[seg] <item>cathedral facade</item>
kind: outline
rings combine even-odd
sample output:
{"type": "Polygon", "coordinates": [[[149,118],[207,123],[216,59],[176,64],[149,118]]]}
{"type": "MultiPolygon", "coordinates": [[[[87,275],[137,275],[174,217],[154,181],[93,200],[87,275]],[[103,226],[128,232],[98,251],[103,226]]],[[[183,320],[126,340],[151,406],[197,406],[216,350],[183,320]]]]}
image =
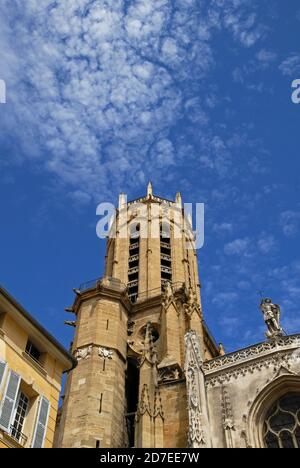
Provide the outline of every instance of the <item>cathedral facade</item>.
{"type": "Polygon", "coordinates": [[[74,327],[75,331],[72,353],[79,363],[68,375],[61,414],[57,424],[55,446],[60,447],[81,448],[201,448],[300,447],[300,335],[286,336],[280,326],[280,309],[269,300],[262,301],[261,307],[267,327],[266,341],[231,354],[225,354],[223,347],[215,342],[208,329],[203,317],[197,255],[191,222],[185,215],[180,194],[172,201],[155,196],[149,183],[146,197],[129,202],[121,195],[119,201],[119,207],[108,238],[104,278],[85,284],[76,290],[74,305],[66,310],[75,315],[74,327]]]}

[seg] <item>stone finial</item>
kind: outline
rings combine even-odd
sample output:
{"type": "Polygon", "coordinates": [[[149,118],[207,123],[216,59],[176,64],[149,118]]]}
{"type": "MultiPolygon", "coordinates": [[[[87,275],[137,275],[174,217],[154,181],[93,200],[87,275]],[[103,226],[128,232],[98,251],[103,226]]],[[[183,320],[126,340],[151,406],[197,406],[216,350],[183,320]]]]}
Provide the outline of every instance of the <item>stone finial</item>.
{"type": "Polygon", "coordinates": [[[180,192],[177,192],[176,197],[176,204],[180,207],[182,207],[182,197],[180,192]]]}
{"type": "Polygon", "coordinates": [[[153,196],[153,186],[151,181],[149,181],[147,189],[147,196],[149,197],[153,196]]]}
{"type": "Polygon", "coordinates": [[[127,199],[126,194],[122,193],[119,196],[119,210],[121,210],[125,207],[127,203],[127,199]]]}

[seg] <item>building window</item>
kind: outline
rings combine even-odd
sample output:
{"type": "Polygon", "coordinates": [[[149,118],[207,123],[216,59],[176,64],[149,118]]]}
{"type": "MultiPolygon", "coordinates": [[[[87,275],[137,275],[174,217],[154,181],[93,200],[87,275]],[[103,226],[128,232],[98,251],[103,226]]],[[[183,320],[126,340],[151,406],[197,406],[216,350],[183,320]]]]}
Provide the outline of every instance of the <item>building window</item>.
{"type": "Polygon", "coordinates": [[[29,405],[29,400],[27,396],[23,393],[21,392],[17,401],[16,411],[15,414],[14,421],[11,428],[11,434],[13,438],[19,442],[24,443],[26,438],[23,434],[23,431],[25,420],[29,405]]]}
{"type": "Polygon", "coordinates": [[[27,343],[26,349],[26,353],[33,359],[38,362],[39,362],[41,355],[41,353],[33,343],[29,340],[27,343]]]}
{"type": "Polygon", "coordinates": [[[300,394],[289,394],[284,396],[279,400],[275,404],[268,413],[266,419],[264,427],[264,439],[267,448],[300,448],[300,394]]]}

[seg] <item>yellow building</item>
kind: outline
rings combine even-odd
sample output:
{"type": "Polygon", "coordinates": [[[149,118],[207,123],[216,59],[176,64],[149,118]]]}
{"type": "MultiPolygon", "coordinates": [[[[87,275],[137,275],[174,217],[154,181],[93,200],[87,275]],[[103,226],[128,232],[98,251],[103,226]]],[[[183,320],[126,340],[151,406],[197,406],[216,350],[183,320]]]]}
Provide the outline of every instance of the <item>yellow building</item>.
{"type": "Polygon", "coordinates": [[[58,342],[11,297],[7,291],[0,287],[0,448],[51,448],[53,444],[55,425],[61,388],[62,374],[75,367],[76,361],[58,342]]]}

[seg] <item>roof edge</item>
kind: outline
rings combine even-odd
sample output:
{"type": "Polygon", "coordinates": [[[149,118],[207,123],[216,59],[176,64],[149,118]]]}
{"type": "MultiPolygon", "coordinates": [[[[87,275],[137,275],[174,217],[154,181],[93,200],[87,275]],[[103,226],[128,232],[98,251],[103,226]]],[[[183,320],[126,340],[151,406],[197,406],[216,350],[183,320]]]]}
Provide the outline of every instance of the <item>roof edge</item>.
{"type": "Polygon", "coordinates": [[[70,369],[65,370],[64,373],[68,372],[74,369],[77,365],[77,360],[66,350],[62,344],[41,325],[22,305],[2,286],[0,284],[0,295],[3,295],[11,304],[13,306],[21,313],[23,317],[41,333],[60,353],[69,361],[71,366],[70,369]]]}

